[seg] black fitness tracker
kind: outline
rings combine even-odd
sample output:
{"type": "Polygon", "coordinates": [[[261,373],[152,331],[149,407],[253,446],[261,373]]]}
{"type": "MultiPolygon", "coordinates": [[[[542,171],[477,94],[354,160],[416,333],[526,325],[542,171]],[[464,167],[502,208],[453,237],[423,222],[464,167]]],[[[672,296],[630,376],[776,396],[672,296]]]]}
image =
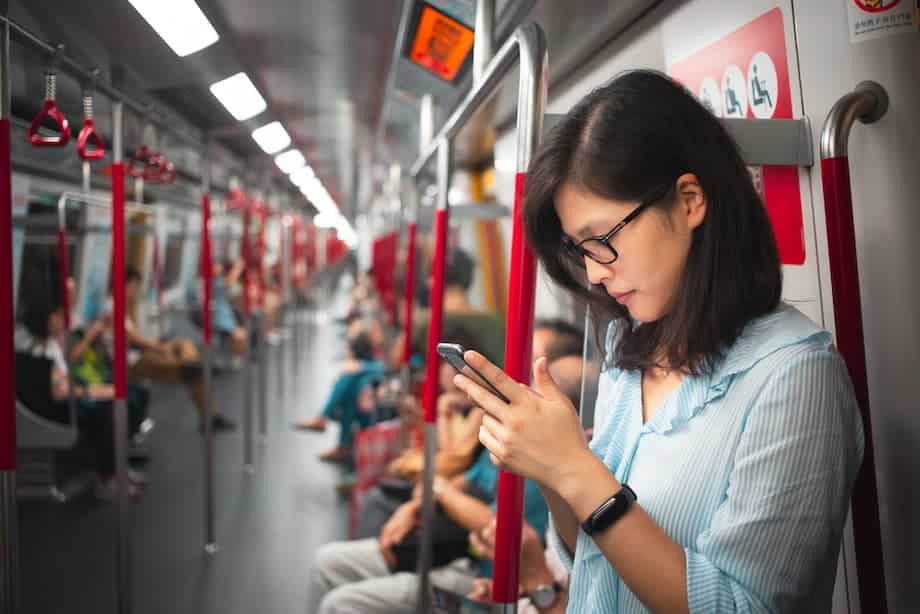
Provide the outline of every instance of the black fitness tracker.
{"type": "Polygon", "coordinates": [[[608,528],[624,514],[637,499],[635,492],[628,485],[623,484],[622,489],[603,503],[581,524],[581,528],[589,535],[593,535],[603,531],[608,528]]]}

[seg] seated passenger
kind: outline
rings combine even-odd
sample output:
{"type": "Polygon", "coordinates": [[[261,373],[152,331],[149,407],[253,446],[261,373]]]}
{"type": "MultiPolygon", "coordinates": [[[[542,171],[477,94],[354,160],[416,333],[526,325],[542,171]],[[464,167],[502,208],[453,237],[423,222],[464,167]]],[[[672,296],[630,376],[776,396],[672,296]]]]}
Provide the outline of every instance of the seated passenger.
{"type": "MultiPolygon", "coordinates": [[[[520,599],[517,605],[517,614],[564,614],[568,603],[568,573],[552,548],[547,549],[536,530],[526,522],[522,526],[521,552],[519,567],[520,599]]],[[[496,522],[492,522],[482,531],[471,534],[471,547],[484,558],[494,560],[496,522]]],[[[491,604],[492,582],[491,578],[479,578],[474,581],[472,591],[465,596],[472,601],[485,604],[491,604]]]]}
{"type": "Polygon", "coordinates": [[[345,362],[327,401],[319,415],[311,419],[295,423],[291,426],[296,430],[304,430],[324,432],[330,419],[337,421],[340,426],[338,446],[320,455],[321,460],[332,462],[349,462],[352,457],[352,449],[355,427],[362,428],[370,424],[371,417],[369,413],[359,410],[358,397],[371,378],[383,372],[383,364],[375,360],[370,335],[365,330],[348,339],[349,357],[345,362]]]}
{"type": "MultiPolygon", "coordinates": [[[[131,316],[131,306],[135,305],[140,295],[141,283],[141,276],[135,269],[128,267],[126,271],[125,291],[127,305],[125,326],[128,345],[128,378],[132,381],[147,379],[162,383],[184,384],[195,404],[202,421],[205,415],[209,415],[215,430],[231,430],[237,427],[235,423],[219,413],[212,399],[205,389],[203,373],[201,368],[199,351],[192,341],[186,338],[179,338],[168,341],[161,341],[149,338],[141,334],[131,316]]],[[[107,341],[111,352],[113,342],[109,333],[107,341]]],[[[107,311],[106,319],[111,319],[111,310],[107,311]]],[[[203,432],[203,421],[198,429],[203,432]]]]}
{"type": "MultiPolygon", "coordinates": [[[[230,302],[230,288],[234,287],[236,279],[241,272],[242,266],[241,262],[234,266],[224,276],[224,266],[218,262],[214,262],[212,268],[213,279],[212,284],[211,305],[213,330],[222,337],[229,339],[232,352],[238,356],[245,353],[247,346],[247,337],[245,328],[238,323],[237,317],[230,302]]],[[[190,303],[199,306],[192,318],[196,325],[201,325],[201,300],[200,291],[194,289],[190,293],[190,303]]]]}
{"type": "MultiPolygon", "coordinates": [[[[48,420],[67,424],[70,418],[69,401],[71,394],[77,399],[77,412],[78,428],[87,438],[95,451],[96,495],[100,500],[112,500],[116,494],[113,410],[114,387],[109,384],[91,384],[71,387],[68,378],[68,365],[58,340],[65,332],[64,315],[57,285],[25,292],[27,299],[21,307],[21,321],[15,325],[14,346],[17,356],[17,396],[31,411],[48,420]]],[[[139,495],[143,479],[141,475],[129,472],[129,493],[133,498],[139,495]]]]}
{"type": "MultiPolygon", "coordinates": [[[[503,315],[484,311],[469,303],[468,292],[473,282],[475,271],[475,263],[465,251],[456,248],[450,256],[446,265],[444,279],[443,312],[443,328],[461,327],[473,334],[475,341],[470,347],[490,356],[501,358],[504,354],[505,325],[503,315]]],[[[419,308],[414,319],[412,335],[412,347],[415,354],[424,356],[427,345],[428,327],[428,315],[419,308]]],[[[390,365],[399,364],[402,356],[404,332],[391,347],[390,365]]]]}
{"type": "MultiPolygon", "coordinates": [[[[366,614],[385,614],[414,613],[417,607],[418,579],[415,573],[418,544],[418,517],[421,507],[421,491],[417,488],[409,502],[398,508],[381,530],[379,538],[330,543],[319,548],[312,576],[311,603],[317,604],[316,609],[309,607],[307,611],[328,614],[339,612],[360,612],[366,614]]],[[[437,510],[433,526],[432,581],[441,586],[468,583],[472,572],[461,560],[467,551],[466,541],[470,532],[480,531],[494,520],[497,491],[498,469],[491,463],[488,453],[483,449],[474,465],[466,473],[451,480],[437,476],[434,485],[434,494],[437,510]]],[[[548,517],[546,505],[535,483],[527,481],[525,487],[524,516],[541,534],[546,531],[548,517]]],[[[491,561],[481,560],[478,565],[480,574],[491,575],[491,561]]]]}

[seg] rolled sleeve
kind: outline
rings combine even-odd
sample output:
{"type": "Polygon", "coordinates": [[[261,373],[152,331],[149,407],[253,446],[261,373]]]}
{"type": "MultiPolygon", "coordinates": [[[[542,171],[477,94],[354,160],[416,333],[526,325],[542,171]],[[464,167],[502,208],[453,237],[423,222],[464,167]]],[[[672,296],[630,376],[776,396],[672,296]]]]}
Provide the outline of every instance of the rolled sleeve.
{"type": "Polygon", "coordinates": [[[736,449],[726,497],[715,513],[711,524],[685,552],[689,612],[783,612],[814,611],[831,606],[813,601],[829,594],[835,577],[837,557],[851,489],[862,455],[862,430],[844,363],[834,351],[810,348],[793,357],[768,380],[752,404],[743,433],[736,449]]]}

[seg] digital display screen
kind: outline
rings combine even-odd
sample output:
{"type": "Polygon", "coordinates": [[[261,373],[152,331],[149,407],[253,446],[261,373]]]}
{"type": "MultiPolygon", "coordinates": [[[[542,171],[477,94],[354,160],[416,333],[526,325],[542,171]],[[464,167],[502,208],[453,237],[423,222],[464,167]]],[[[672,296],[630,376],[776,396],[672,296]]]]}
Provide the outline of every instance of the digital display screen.
{"type": "Polygon", "coordinates": [[[447,81],[453,81],[473,46],[474,34],[473,30],[429,6],[423,5],[409,57],[412,61],[447,81]]]}

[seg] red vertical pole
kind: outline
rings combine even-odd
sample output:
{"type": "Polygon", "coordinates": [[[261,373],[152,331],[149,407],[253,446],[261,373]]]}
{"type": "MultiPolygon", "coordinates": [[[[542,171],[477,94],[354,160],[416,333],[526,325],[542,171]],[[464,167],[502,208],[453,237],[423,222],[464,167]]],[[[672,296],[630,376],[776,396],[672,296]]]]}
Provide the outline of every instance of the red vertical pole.
{"type": "Polygon", "coordinates": [[[856,120],[869,125],[882,118],[887,112],[888,96],[883,87],[874,81],[861,82],[833,105],[822,128],[820,147],[822,180],[825,203],[828,250],[835,328],[836,344],[847,366],[861,414],[864,432],[864,452],[862,466],[854,484],[851,505],[860,604],[862,609],[883,614],[888,611],[879,512],[864,337],[848,151],[849,134],[856,120]]]}
{"type": "Polygon", "coordinates": [[[13,249],[10,117],[11,113],[9,57],[10,25],[3,22],[0,26],[0,368],[3,380],[0,408],[0,614],[16,614],[19,602],[19,571],[16,478],[16,429],[15,393],[16,387],[14,344],[13,249]]]}
{"type": "Polygon", "coordinates": [[[112,250],[113,254],[112,269],[113,319],[114,349],[113,364],[115,392],[116,400],[126,400],[126,387],[127,383],[125,318],[126,314],[125,279],[125,182],[124,165],[120,160],[112,164],[112,250]]]}
{"type": "Polygon", "coordinates": [[[250,292],[251,277],[250,270],[252,257],[251,236],[250,238],[252,210],[249,202],[244,205],[243,212],[242,237],[241,254],[244,264],[242,275],[243,288],[242,305],[244,315],[248,321],[252,311],[250,292]]]}
{"type": "Polygon", "coordinates": [[[202,305],[202,329],[205,346],[210,346],[212,337],[211,314],[210,308],[212,292],[212,261],[211,244],[209,224],[210,220],[210,194],[206,192],[202,195],[201,212],[202,216],[201,253],[200,259],[203,290],[202,305]]]}
{"type": "MultiPolygon", "coordinates": [[[[524,235],[522,216],[522,205],[526,174],[518,173],[516,177],[513,227],[509,284],[509,300],[507,310],[507,329],[505,349],[505,370],[515,381],[530,384],[536,271],[536,261],[524,235]]],[[[520,551],[523,508],[524,482],[522,478],[512,473],[501,471],[499,476],[498,507],[494,570],[493,599],[500,603],[516,603],[518,596],[519,585],[518,570],[518,555],[520,551]]]]}
{"type": "Polygon", "coordinates": [[[12,245],[12,205],[10,120],[5,118],[0,120],[0,260],[0,333],[0,365],[5,383],[2,387],[4,399],[0,408],[0,472],[14,472],[16,467],[15,456],[16,447],[15,386],[16,381],[13,338],[14,316],[12,245]]]}
{"type": "Polygon", "coordinates": [[[854,486],[852,510],[857,573],[859,580],[860,601],[863,607],[879,613],[887,612],[887,600],[884,578],[878,498],[864,337],[849,167],[848,157],[835,157],[821,160],[822,179],[825,203],[828,247],[837,347],[847,366],[861,414],[864,433],[864,452],[862,465],[854,486]]]}
{"type": "Polygon", "coordinates": [[[410,364],[412,349],[413,315],[415,292],[417,223],[413,221],[408,224],[407,231],[407,245],[406,268],[404,279],[404,342],[402,350],[402,362],[406,367],[410,364]]]}
{"type": "Polygon", "coordinates": [[[430,300],[430,315],[426,353],[426,373],[423,396],[424,420],[427,425],[436,424],[436,407],[439,381],[438,377],[439,359],[437,348],[442,333],[443,313],[444,277],[446,265],[446,252],[448,221],[449,214],[447,209],[440,209],[435,213],[434,236],[435,245],[432,267],[432,280],[430,300]]]}

